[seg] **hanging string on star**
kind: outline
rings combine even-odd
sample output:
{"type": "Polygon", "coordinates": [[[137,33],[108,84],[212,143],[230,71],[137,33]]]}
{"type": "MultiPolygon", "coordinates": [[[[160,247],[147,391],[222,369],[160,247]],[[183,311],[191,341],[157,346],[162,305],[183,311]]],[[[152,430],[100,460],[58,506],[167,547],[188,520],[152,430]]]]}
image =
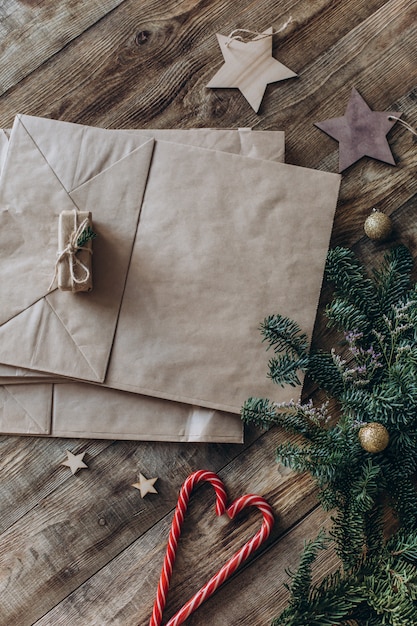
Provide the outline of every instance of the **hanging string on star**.
{"type": "Polygon", "coordinates": [[[254,41],[262,39],[271,37],[284,31],[292,21],[291,15],[282,26],[276,31],[269,33],[264,33],[251,30],[247,29],[242,29],[238,28],[233,30],[228,36],[228,40],[225,45],[229,47],[233,40],[237,40],[246,43],[250,43],[254,41]],[[236,34],[238,33],[245,33],[246,37],[236,34]]]}
{"type": "Polygon", "coordinates": [[[388,118],[391,121],[396,121],[398,122],[410,132],[414,135],[417,136],[417,130],[410,125],[409,123],[402,119],[393,115],[389,115],[388,118]]]}

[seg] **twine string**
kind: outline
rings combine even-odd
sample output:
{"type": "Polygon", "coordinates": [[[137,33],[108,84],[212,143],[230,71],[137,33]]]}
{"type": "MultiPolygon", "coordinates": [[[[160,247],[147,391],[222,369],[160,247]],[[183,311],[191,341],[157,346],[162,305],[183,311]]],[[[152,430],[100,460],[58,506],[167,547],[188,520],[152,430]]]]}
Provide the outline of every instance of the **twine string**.
{"type": "Polygon", "coordinates": [[[77,256],[77,252],[80,250],[86,250],[92,255],[92,251],[90,247],[82,246],[77,245],[80,237],[89,224],[88,218],[85,218],[77,227],[77,210],[74,208],[74,229],[70,236],[66,247],[61,251],[57,253],[57,259],[55,265],[55,269],[53,278],[47,291],[51,291],[57,276],[59,264],[67,258],[71,281],[72,291],[74,291],[76,285],[78,285],[87,283],[90,277],[90,270],[77,256]],[[76,275],[76,271],[77,265],[83,273],[82,277],[78,278],[76,275]]]}
{"type": "Polygon", "coordinates": [[[290,18],[276,31],[271,33],[262,33],[255,31],[246,29],[242,29],[238,28],[233,30],[228,36],[228,40],[225,44],[228,48],[232,41],[237,40],[246,43],[250,43],[262,39],[270,37],[281,32],[285,30],[292,20],[292,17],[288,17],[290,18]],[[251,36],[253,37],[249,39],[236,33],[244,33],[251,36]],[[244,40],[247,39],[247,41],[244,40]]]}
{"type": "Polygon", "coordinates": [[[393,120],[398,122],[414,135],[417,136],[417,130],[414,128],[408,123],[402,119],[398,117],[389,114],[388,118],[391,122],[393,120]]]}

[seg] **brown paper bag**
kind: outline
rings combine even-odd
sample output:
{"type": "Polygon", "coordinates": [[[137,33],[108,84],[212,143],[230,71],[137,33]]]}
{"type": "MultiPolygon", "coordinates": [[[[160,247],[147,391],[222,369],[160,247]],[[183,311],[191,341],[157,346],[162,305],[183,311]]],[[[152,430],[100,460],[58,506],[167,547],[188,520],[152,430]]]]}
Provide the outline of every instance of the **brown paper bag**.
{"type": "MultiPolygon", "coordinates": [[[[295,318],[306,331],[312,331],[340,180],[338,175],[157,140],[149,141],[67,193],[63,199],[84,211],[96,206],[94,217],[98,235],[95,256],[95,288],[93,293],[77,299],[57,291],[44,296],[47,264],[36,251],[47,247],[49,228],[45,223],[44,240],[11,257],[28,270],[18,291],[2,306],[0,336],[2,362],[103,384],[114,388],[185,403],[238,413],[247,395],[271,395],[270,385],[265,376],[267,360],[257,332],[260,320],[276,310],[295,318]],[[35,280],[29,269],[39,260],[35,280]],[[21,344],[17,351],[15,337],[20,336],[21,344]],[[144,199],[137,216],[140,197],[144,199]],[[139,218],[137,230],[131,226],[139,218]]],[[[28,189],[15,190],[10,175],[11,158],[7,158],[0,199],[5,207],[12,198],[19,205],[12,217],[23,231],[29,228],[31,216],[39,218],[47,200],[53,212],[61,192],[55,181],[60,171],[51,172],[51,167],[20,119],[15,142],[34,176],[42,182],[42,191],[28,202],[28,189]]],[[[67,188],[87,175],[77,161],[66,182],[67,188]]],[[[9,254],[3,277],[15,274],[9,254]]],[[[276,400],[286,399],[289,391],[276,389],[276,400]]]]}
{"type": "MultiPolygon", "coordinates": [[[[242,440],[242,427],[237,416],[166,401],[110,390],[100,390],[89,385],[77,384],[48,385],[39,383],[33,386],[27,384],[13,385],[9,384],[1,389],[0,400],[2,407],[1,431],[28,434],[41,434],[45,435],[183,441],[211,441],[238,442],[242,440]]],[[[67,187],[85,182],[85,171],[88,165],[90,178],[96,174],[88,159],[79,167],[77,175],[71,159],[62,160],[62,148],[72,147],[72,154],[80,154],[82,144],[88,155],[94,142],[104,143],[109,135],[117,138],[116,149],[112,146],[106,159],[97,159],[96,168],[116,162],[136,146],[130,137],[126,148],[126,137],[131,134],[144,140],[153,133],[173,141],[202,144],[208,147],[245,153],[264,159],[282,160],[284,152],[283,133],[276,132],[256,133],[243,129],[239,131],[216,131],[205,129],[193,131],[104,131],[100,129],[90,129],[94,136],[89,145],[85,140],[83,127],[22,116],[32,140],[37,137],[43,153],[47,154],[48,162],[56,162],[59,175],[67,187]],[[53,135],[52,146],[45,146],[53,135]]],[[[47,376],[35,372],[32,378],[29,370],[0,366],[4,382],[40,381],[47,376]]],[[[15,141],[19,140],[19,133],[15,133],[15,141]]],[[[13,170],[12,163],[9,168],[14,176],[13,170]]],[[[13,153],[18,157],[19,151],[13,153]]]]}

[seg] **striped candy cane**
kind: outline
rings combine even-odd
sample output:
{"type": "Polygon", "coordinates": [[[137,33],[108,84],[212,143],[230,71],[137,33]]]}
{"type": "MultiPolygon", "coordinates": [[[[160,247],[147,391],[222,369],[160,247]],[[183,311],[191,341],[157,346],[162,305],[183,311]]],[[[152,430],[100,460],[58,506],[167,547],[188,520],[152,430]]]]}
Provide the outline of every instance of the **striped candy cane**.
{"type": "Polygon", "coordinates": [[[168,622],[166,626],[180,626],[189,616],[193,612],[225,582],[236,570],[268,537],[274,522],[271,506],[262,497],[255,495],[243,495],[226,508],[227,496],[223,483],[215,473],[203,469],[190,475],[186,480],[181,488],[169,536],[167,548],[152,614],[149,626],[162,626],[162,616],[166,603],[166,599],[175,560],[177,547],[182,525],[191,493],[197,484],[204,481],[211,483],[216,493],[216,514],[220,516],[225,513],[233,520],[244,508],[251,506],[258,508],[263,516],[263,522],[259,531],[232,557],[223,566],[168,622]]]}

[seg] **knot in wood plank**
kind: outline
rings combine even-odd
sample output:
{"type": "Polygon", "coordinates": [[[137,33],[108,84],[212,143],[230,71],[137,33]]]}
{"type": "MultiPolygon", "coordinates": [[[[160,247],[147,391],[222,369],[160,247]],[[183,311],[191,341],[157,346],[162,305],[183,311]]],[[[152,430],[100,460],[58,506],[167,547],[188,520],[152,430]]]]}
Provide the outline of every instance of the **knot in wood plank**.
{"type": "Polygon", "coordinates": [[[143,45],[147,43],[151,35],[150,31],[144,30],[138,32],[135,37],[135,44],[139,46],[143,45]]]}

